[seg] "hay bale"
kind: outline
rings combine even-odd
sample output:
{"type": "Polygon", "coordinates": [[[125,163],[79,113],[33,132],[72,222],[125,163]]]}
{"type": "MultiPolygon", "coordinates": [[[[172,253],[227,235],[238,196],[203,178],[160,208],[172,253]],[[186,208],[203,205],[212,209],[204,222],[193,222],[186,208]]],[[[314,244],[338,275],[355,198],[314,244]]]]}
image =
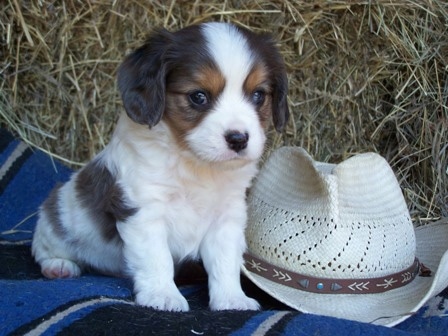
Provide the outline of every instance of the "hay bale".
{"type": "Polygon", "coordinates": [[[203,3],[196,1],[154,1],[112,2],[103,0],[80,2],[23,2],[7,0],[0,14],[2,37],[0,48],[0,125],[14,131],[28,142],[75,166],[87,161],[107,143],[121,106],[115,83],[116,70],[127,51],[139,45],[152,27],[163,26],[172,30],[203,21],[230,21],[257,31],[269,31],[277,37],[288,67],[290,86],[289,102],[293,116],[284,135],[279,136],[271,132],[269,151],[283,144],[304,146],[317,160],[335,162],[357,153],[372,150],[385,156],[397,173],[416,225],[441,217],[448,217],[448,200],[447,141],[448,117],[447,104],[448,6],[443,0],[390,2],[314,1],[210,1],[203,3]]]}

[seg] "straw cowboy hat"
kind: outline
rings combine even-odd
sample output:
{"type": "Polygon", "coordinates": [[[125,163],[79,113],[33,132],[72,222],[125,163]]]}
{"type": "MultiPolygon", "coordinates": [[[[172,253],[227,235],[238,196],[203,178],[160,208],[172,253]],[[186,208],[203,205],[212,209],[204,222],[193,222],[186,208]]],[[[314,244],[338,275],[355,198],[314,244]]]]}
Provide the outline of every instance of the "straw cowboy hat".
{"type": "Polygon", "coordinates": [[[357,155],[337,165],[313,161],[306,151],[297,147],[283,147],[273,153],[262,169],[248,197],[249,218],[246,233],[248,248],[243,269],[246,276],[260,288],[275,298],[293,308],[305,312],[388,326],[392,326],[402,321],[418,310],[427,300],[448,286],[448,224],[440,223],[414,228],[398,182],[388,163],[379,155],[371,153],[357,155]]]}

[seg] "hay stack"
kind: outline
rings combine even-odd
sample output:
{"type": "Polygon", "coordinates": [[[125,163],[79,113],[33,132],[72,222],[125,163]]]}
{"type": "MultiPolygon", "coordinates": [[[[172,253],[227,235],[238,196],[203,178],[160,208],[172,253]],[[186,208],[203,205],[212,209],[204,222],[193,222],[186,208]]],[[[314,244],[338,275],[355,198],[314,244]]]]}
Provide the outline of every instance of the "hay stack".
{"type": "Polygon", "coordinates": [[[290,105],[293,117],[284,135],[278,136],[271,132],[270,150],[284,144],[293,144],[305,147],[316,159],[335,162],[359,152],[376,151],[386,157],[398,175],[416,225],[441,217],[448,217],[448,112],[447,107],[448,85],[448,6],[445,0],[419,1],[364,1],[353,5],[353,1],[228,1],[150,1],[136,0],[132,2],[106,1],[30,1],[6,0],[0,14],[1,43],[0,50],[0,125],[14,131],[28,142],[75,166],[85,162],[107,143],[121,105],[115,82],[116,69],[126,52],[140,44],[153,26],[163,26],[172,30],[203,21],[231,21],[258,31],[270,31],[277,37],[288,67],[290,84],[290,105]]]}

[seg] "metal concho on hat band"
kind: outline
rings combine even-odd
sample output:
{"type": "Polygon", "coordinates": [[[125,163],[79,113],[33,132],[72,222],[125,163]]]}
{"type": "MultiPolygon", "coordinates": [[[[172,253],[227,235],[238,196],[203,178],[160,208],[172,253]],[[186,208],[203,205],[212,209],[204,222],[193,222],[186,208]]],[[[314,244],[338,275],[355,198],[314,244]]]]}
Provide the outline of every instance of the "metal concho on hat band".
{"type": "Polygon", "coordinates": [[[402,271],[382,277],[374,278],[346,279],[334,279],[313,277],[293,272],[273,265],[265,261],[246,253],[244,257],[247,270],[274,282],[290,287],[301,290],[315,293],[330,294],[357,294],[380,293],[404,286],[412,281],[418,275],[420,268],[420,264],[417,258],[410,267],[402,271]]]}

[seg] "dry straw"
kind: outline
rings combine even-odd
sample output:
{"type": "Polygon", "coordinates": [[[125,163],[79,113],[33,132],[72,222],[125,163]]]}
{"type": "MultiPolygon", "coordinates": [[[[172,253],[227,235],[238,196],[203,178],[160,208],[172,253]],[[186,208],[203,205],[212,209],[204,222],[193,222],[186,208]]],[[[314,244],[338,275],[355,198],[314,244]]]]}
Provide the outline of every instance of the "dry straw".
{"type": "Polygon", "coordinates": [[[257,31],[269,31],[277,38],[288,68],[290,87],[289,102],[293,115],[286,132],[281,137],[271,132],[269,151],[284,144],[304,146],[318,161],[338,162],[356,153],[374,150],[387,158],[399,178],[415,224],[420,225],[440,217],[448,217],[448,111],[447,107],[448,87],[448,6],[446,0],[410,1],[223,1],[108,1],[104,0],[38,1],[4,0],[0,14],[0,125],[13,131],[29,143],[50,153],[75,167],[85,162],[107,143],[121,106],[115,83],[116,68],[127,52],[140,44],[152,27],[163,26],[172,30],[203,21],[230,21],[257,31]]]}

